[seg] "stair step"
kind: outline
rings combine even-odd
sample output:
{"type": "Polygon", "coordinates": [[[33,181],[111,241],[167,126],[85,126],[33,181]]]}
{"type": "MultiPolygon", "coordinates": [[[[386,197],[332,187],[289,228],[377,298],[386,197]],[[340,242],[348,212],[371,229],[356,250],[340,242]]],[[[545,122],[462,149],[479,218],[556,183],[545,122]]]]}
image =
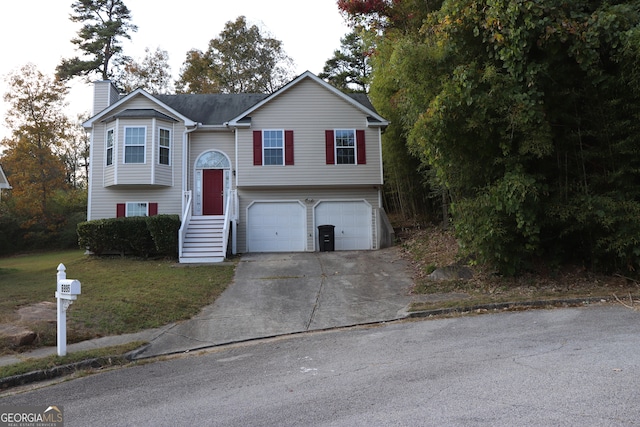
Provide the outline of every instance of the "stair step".
{"type": "Polygon", "coordinates": [[[214,242],[207,242],[189,241],[185,241],[183,244],[183,248],[196,247],[210,247],[221,248],[222,246],[222,241],[214,242]]]}
{"type": "Polygon", "coordinates": [[[217,240],[222,239],[222,233],[208,232],[210,233],[190,233],[186,234],[185,239],[198,239],[213,240],[217,240]]]}
{"type": "Polygon", "coordinates": [[[182,247],[183,251],[180,261],[182,263],[211,263],[225,261],[225,250],[222,249],[223,238],[224,216],[192,216],[187,227],[182,247]]]}

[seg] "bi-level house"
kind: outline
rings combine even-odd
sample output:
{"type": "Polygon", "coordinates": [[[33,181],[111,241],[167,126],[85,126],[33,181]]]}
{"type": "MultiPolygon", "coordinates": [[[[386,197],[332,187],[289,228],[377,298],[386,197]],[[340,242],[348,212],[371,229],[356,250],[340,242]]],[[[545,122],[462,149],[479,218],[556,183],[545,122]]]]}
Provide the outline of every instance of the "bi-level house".
{"type": "Polygon", "coordinates": [[[161,214],[178,214],[182,222],[180,233],[180,263],[222,261],[227,253],[318,251],[320,247],[318,225],[334,225],[334,250],[370,250],[380,248],[385,229],[381,193],[382,182],[381,133],[389,123],[376,112],[365,95],[344,94],[310,72],[305,72],[273,94],[206,94],[152,95],[141,89],[122,97],[109,81],[96,81],[94,91],[94,116],[83,124],[91,135],[91,169],[89,179],[88,219],[161,214]]]}

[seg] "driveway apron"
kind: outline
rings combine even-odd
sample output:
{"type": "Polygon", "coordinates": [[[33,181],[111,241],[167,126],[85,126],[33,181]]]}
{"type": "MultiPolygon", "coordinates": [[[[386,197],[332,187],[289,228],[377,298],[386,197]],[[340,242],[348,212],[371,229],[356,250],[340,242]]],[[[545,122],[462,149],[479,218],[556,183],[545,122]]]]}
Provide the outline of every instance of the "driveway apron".
{"type": "Polygon", "coordinates": [[[166,327],[138,357],[142,358],[182,352],[248,340],[309,331],[394,320],[405,317],[407,307],[412,299],[410,293],[412,282],[407,263],[401,257],[397,247],[374,251],[355,251],[245,254],[241,258],[237,267],[234,281],[217,300],[192,319],[166,327]]]}

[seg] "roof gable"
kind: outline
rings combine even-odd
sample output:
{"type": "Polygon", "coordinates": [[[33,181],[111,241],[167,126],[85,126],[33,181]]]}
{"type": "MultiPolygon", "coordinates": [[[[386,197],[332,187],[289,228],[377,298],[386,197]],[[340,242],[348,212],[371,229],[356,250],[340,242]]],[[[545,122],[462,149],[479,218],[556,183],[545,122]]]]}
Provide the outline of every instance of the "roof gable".
{"type": "Polygon", "coordinates": [[[262,100],[229,121],[229,124],[234,126],[246,122],[246,117],[253,112],[267,103],[272,101],[301,82],[306,79],[310,79],[329,91],[333,93],[347,102],[354,106],[368,116],[368,120],[371,125],[378,126],[386,126],[389,122],[376,113],[366,94],[346,94],[308,71],[307,71],[275,92],[267,96],[262,100]]]}
{"type": "Polygon", "coordinates": [[[125,96],[88,120],[83,123],[83,127],[90,129],[96,121],[97,122],[107,120],[113,115],[113,111],[124,105],[137,96],[143,96],[160,107],[167,110],[184,122],[188,126],[193,126],[197,123],[190,118],[173,109],[172,107],[163,103],[157,98],[147,92],[143,89],[136,89],[136,90],[125,96]]]}

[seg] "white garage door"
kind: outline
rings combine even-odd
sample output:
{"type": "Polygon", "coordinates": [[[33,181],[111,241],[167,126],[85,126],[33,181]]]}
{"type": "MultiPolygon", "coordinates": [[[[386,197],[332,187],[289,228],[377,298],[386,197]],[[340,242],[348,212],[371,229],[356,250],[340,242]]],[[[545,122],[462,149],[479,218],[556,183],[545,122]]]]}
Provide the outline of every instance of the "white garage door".
{"type": "Polygon", "coordinates": [[[248,209],[247,243],[249,252],[292,252],[305,250],[305,211],[303,206],[296,202],[255,202],[248,209]]]}
{"type": "Polygon", "coordinates": [[[372,216],[371,206],[362,201],[344,201],[340,202],[322,202],[317,205],[315,209],[316,234],[318,225],[334,225],[335,241],[335,250],[367,250],[372,248],[371,241],[371,214],[372,216]]]}

